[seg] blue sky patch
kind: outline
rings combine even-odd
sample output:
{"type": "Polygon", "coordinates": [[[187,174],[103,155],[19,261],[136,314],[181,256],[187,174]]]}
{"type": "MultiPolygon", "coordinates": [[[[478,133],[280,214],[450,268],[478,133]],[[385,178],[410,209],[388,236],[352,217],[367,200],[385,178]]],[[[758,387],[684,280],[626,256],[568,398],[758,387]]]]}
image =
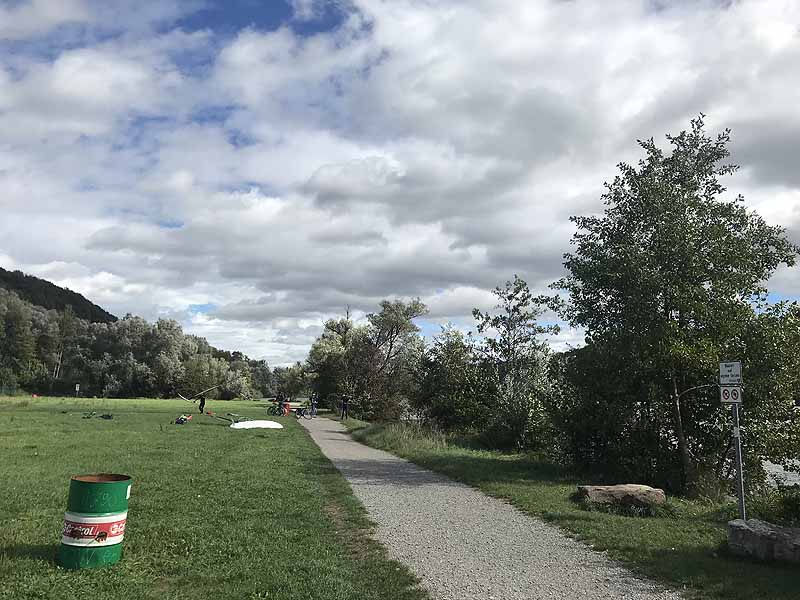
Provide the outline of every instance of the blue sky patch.
{"type": "Polygon", "coordinates": [[[175,25],[188,31],[209,30],[220,36],[234,36],[244,29],[253,29],[261,31],[271,31],[287,25],[297,34],[307,36],[320,32],[333,30],[343,22],[344,14],[335,3],[325,3],[319,14],[309,20],[295,20],[292,7],[286,0],[218,0],[209,2],[207,6],[179,20],[175,25]]]}
{"type": "Polygon", "coordinates": [[[205,314],[210,312],[217,308],[217,305],[212,303],[206,303],[204,304],[190,304],[186,310],[191,314],[205,314]]]}

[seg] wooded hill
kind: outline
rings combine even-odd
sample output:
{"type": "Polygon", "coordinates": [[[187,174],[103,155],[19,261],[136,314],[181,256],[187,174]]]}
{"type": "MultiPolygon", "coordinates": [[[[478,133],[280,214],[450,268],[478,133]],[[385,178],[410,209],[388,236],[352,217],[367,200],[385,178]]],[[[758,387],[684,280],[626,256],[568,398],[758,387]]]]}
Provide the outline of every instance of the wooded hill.
{"type": "Polygon", "coordinates": [[[64,310],[67,306],[71,306],[75,317],[96,323],[114,323],[118,318],[90,301],[80,294],[58,286],[48,281],[17,271],[10,271],[0,268],[0,287],[16,293],[21,299],[46,309],[64,310]]]}

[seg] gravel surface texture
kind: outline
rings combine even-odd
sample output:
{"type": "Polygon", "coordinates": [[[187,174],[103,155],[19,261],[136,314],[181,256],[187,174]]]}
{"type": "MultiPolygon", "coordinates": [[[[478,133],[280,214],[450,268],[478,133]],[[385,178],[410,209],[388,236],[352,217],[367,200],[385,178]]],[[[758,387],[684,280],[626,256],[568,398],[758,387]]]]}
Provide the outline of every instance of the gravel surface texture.
{"type": "Polygon", "coordinates": [[[419,467],[408,461],[353,441],[339,423],[323,418],[301,421],[321,449],[345,477],[377,526],[376,538],[388,548],[390,556],[408,565],[432,596],[438,600],[597,599],[611,598],[640,599],[679,599],[681,595],[636,577],[601,553],[567,537],[557,529],[475,489],[419,467]]]}

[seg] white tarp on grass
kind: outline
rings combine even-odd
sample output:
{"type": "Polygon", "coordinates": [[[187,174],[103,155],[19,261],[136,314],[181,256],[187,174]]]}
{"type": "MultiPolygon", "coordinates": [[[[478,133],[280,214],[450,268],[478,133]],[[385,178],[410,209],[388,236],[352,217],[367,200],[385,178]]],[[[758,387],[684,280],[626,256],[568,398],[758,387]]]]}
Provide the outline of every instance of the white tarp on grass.
{"type": "Polygon", "coordinates": [[[251,429],[256,428],[279,429],[284,428],[281,424],[273,421],[265,420],[254,420],[250,421],[244,421],[231,424],[230,427],[236,429],[251,429]]]}

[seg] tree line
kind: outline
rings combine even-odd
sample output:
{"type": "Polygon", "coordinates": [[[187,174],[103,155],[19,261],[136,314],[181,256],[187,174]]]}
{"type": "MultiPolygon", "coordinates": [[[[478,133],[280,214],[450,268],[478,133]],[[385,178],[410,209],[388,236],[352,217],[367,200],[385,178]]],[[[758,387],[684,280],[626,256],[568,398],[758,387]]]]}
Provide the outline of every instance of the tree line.
{"type": "Polygon", "coordinates": [[[22,299],[14,292],[0,288],[0,394],[22,389],[32,393],[63,395],[73,395],[78,383],[81,395],[104,397],[176,397],[179,393],[190,396],[212,386],[222,385],[206,394],[212,398],[228,399],[237,398],[247,399],[275,395],[285,384],[285,369],[271,369],[265,361],[251,359],[241,353],[216,349],[201,337],[185,334],[175,320],[161,319],[152,324],[141,318],[129,315],[122,319],[109,322],[93,322],[77,317],[70,305],[61,311],[35,305],[22,299]]]}
{"type": "Polygon", "coordinates": [[[636,165],[618,164],[619,173],[606,187],[601,212],[572,218],[577,230],[564,260],[567,276],[552,284],[553,293],[536,297],[518,276],[494,291],[498,302],[493,312],[474,311],[474,334],[446,327],[426,345],[414,320],[427,312],[421,301],[386,301],[360,325],[347,316],[329,321],[309,352],[305,367],[311,387],[322,397],[351,396],[351,413],[375,421],[411,416],[441,430],[468,433],[487,446],[538,452],[609,478],[649,482],[682,493],[705,493],[725,486],[732,476],[731,416],[719,401],[718,364],[721,360],[742,359],[745,385],[742,428],[750,481],[764,480],[763,460],[789,466],[800,450],[800,429],[794,402],[800,398],[800,308],[796,302],[771,302],[765,283],[780,266],[793,267],[798,251],[781,227],[771,226],[744,205],[742,196],[730,198],[720,180],[738,168],[728,163],[730,131],[708,136],[702,115],[661,149],[652,139],[638,141],[645,155],[636,165]],[[547,311],[585,332],[584,346],[554,353],[544,341],[557,327],[539,322],[547,311]]]}

